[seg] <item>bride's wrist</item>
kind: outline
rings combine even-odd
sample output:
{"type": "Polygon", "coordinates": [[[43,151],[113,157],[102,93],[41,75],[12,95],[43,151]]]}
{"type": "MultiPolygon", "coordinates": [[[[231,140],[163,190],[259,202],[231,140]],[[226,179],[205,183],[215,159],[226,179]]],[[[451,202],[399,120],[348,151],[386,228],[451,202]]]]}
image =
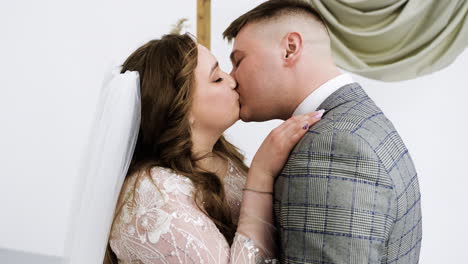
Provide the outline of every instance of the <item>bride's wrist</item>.
{"type": "Polygon", "coordinates": [[[253,167],[252,166],[249,170],[246,182],[245,187],[257,190],[264,192],[272,192],[273,189],[274,179],[270,174],[264,171],[259,168],[253,167]]]}

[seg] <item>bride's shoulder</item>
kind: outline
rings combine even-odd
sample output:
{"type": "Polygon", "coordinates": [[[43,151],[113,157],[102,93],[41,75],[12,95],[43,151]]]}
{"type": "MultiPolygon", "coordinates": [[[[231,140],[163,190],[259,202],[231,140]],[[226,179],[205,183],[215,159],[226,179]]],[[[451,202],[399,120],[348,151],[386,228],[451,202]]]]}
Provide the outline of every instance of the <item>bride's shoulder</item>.
{"type": "Polygon", "coordinates": [[[158,206],[161,206],[172,200],[172,197],[183,195],[188,196],[188,198],[193,196],[193,184],[188,178],[178,174],[171,169],[155,166],[148,171],[135,172],[126,179],[123,188],[123,199],[124,203],[134,200],[141,202],[148,201],[158,202],[158,206]]]}
{"type": "Polygon", "coordinates": [[[153,180],[160,182],[168,182],[166,181],[173,182],[178,182],[182,183],[191,184],[191,180],[187,177],[178,173],[173,170],[169,168],[157,166],[155,166],[151,168],[151,175],[150,175],[153,180]]]}
{"type": "Polygon", "coordinates": [[[150,174],[152,178],[158,178],[173,177],[177,177],[177,178],[181,176],[173,170],[172,169],[160,166],[153,166],[150,170],[150,174]]]}
{"type": "Polygon", "coordinates": [[[192,196],[193,186],[191,180],[187,177],[180,174],[169,168],[162,167],[158,166],[153,166],[149,171],[149,175],[147,171],[140,172],[136,172],[129,177],[128,181],[129,185],[133,185],[137,191],[152,191],[155,187],[160,192],[171,194],[184,194],[188,196],[192,196]],[[137,180],[138,178],[138,182],[134,182],[137,180]]]}
{"type": "Polygon", "coordinates": [[[171,169],[169,168],[158,166],[154,166],[149,169],[150,170],[145,170],[141,169],[132,173],[132,174],[127,177],[127,181],[135,183],[135,181],[136,181],[140,182],[144,180],[148,180],[150,177],[151,179],[160,181],[167,178],[178,178],[176,179],[183,177],[171,169]]]}

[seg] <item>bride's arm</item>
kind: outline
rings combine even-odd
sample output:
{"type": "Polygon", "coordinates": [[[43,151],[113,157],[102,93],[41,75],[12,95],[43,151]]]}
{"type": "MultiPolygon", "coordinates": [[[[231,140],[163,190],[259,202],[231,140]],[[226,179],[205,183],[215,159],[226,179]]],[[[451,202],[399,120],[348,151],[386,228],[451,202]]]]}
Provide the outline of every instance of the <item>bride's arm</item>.
{"type": "Polygon", "coordinates": [[[245,190],[243,196],[236,236],[231,250],[232,254],[232,263],[244,263],[241,259],[252,259],[245,257],[246,253],[252,255],[254,259],[267,260],[275,259],[277,250],[276,247],[275,240],[276,229],[273,223],[272,207],[273,203],[271,194],[259,193],[253,191],[245,190]]]}

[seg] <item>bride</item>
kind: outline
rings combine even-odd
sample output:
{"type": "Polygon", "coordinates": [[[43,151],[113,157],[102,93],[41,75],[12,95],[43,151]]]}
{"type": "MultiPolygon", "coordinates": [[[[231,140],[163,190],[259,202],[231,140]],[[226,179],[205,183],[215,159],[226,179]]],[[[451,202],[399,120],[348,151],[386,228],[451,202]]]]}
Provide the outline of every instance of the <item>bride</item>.
{"type": "Polygon", "coordinates": [[[223,137],[223,132],[238,120],[241,105],[236,90],[236,81],[228,74],[222,71],[213,55],[190,35],[168,34],[159,39],[149,41],[131,54],[122,65],[121,75],[130,70],[139,74],[139,87],[141,94],[141,121],[136,147],[115,210],[104,263],[260,263],[276,262],[275,233],[272,212],[272,193],[275,176],[279,173],[293,147],[311,126],[321,118],[317,112],[291,118],[272,130],[260,147],[253,160],[250,169],[243,163],[243,157],[236,148],[223,137]]]}

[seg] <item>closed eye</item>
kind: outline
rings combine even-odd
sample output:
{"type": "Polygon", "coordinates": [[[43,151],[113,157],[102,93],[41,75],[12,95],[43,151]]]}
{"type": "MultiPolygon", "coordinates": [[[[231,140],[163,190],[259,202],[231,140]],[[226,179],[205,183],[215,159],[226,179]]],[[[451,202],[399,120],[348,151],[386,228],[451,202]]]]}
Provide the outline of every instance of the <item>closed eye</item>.
{"type": "Polygon", "coordinates": [[[237,68],[242,60],[243,59],[240,59],[237,61],[233,59],[232,62],[233,68],[237,68]]]}
{"type": "Polygon", "coordinates": [[[237,68],[238,68],[242,60],[241,58],[239,61],[238,60],[235,66],[237,68]]]}
{"type": "Polygon", "coordinates": [[[214,81],[217,83],[224,81],[223,80],[223,78],[218,78],[218,79],[214,81]]]}

